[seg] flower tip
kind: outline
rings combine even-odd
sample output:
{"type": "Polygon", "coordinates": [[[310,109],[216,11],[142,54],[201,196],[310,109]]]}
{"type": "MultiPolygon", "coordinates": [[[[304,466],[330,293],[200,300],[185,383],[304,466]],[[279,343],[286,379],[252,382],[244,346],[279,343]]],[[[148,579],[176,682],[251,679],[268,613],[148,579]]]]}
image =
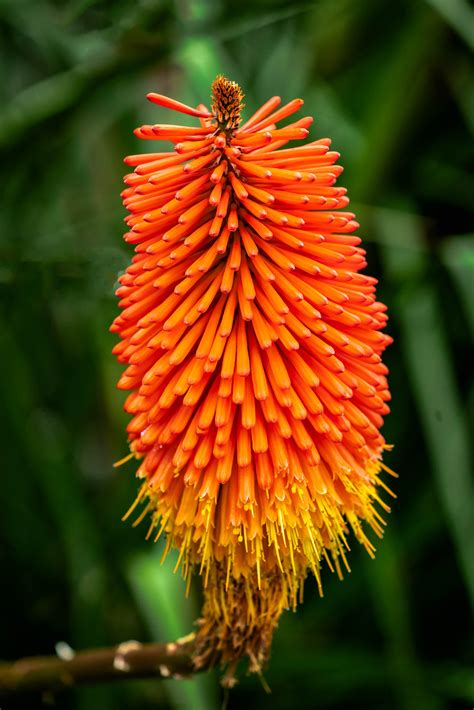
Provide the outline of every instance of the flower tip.
{"type": "Polygon", "coordinates": [[[153,103],[166,108],[199,118],[207,118],[211,116],[209,110],[205,107],[201,105],[196,109],[181,102],[175,100],[163,95],[152,92],[146,95],[146,98],[153,103]]]}
{"type": "Polygon", "coordinates": [[[201,103],[197,106],[197,111],[198,111],[203,114],[208,118],[212,118],[212,114],[209,110],[205,104],[201,103]]]}

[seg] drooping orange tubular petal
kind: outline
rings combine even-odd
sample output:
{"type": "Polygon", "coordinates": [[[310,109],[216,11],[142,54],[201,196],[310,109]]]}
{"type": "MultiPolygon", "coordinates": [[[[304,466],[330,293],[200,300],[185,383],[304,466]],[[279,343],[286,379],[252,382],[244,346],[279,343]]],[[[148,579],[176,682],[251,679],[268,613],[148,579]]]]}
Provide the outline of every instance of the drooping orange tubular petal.
{"type": "Polygon", "coordinates": [[[175,150],[125,158],[135,171],[125,177],[124,204],[128,209],[126,241],[135,246],[135,256],[119,282],[120,313],[110,329],[122,338],[113,351],[126,367],[117,386],[131,392],[124,407],[132,417],[127,429],[132,453],[140,460],[138,475],[144,481],[139,495],[151,517],[149,536],[167,536],[167,548],[176,546],[185,577],[201,572],[207,590],[202,634],[226,662],[246,654],[257,669],[268,653],[273,629],[283,608],[295,605],[307,572],[311,570],[321,591],[321,566],[324,562],[341,577],[347,558],[349,529],[373,556],[374,546],[367,533],[381,537],[384,523],[377,509],[389,510],[379,491],[384,439],[380,432],[390,397],[381,354],[392,339],[383,332],[387,319],[384,306],[375,297],[376,280],[362,273],[366,262],[344,189],[335,184],[342,170],[327,138],[285,148],[292,141],[306,138],[311,117],[278,126],[304,104],[298,98],[281,107],[279,96],[271,99],[239,128],[243,94],[235,83],[219,76],[214,83],[212,109],[190,107],[158,94],[147,95],[152,102],[199,118],[199,126],[162,125],[142,126],[134,131],[139,138],[172,141],[175,150]],[[236,640],[236,624],[243,613],[253,633],[236,640]]]}

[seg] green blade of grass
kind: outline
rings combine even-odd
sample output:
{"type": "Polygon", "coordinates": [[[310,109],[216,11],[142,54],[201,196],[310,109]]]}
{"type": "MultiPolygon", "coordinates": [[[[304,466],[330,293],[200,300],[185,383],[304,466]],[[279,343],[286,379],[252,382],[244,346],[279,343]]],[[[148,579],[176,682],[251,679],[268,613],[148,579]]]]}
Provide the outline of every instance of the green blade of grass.
{"type": "MultiPolygon", "coordinates": [[[[185,583],[179,574],[173,574],[173,561],[168,557],[161,565],[158,548],[150,554],[142,554],[132,557],[126,569],[126,574],[139,608],[146,621],[152,637],[157,640],[174,640],[189,634],[193,629],[198,610],[192,598],[185,598],[185,583]]],[[[168,693],[171,701],[176,709],[213,710],[217,707],[215,688],[210,675],[198,675],[191,679],[166,681],[165,689],[168,693]]]]}
{"type": "Polygon", "coordinates": [[[423,279],[424,257],[420,222],[415,216],[390,210],[376,210],[374,217],[375,226],[384,244],[380,249],[388,279],[392,279],[395,296],[394,315],[400,323],[402,349],[423,429],[431,456],[431,465],[468,593],[474,607],[474,563],[472,545],[474,537],[474,522],[472,514],[473,486],[470,476],[469,439],[462,405],[456,384],[446,337],[440,319],[436,296],[431,284],[423,279]]]}
{"type": "Polygon", "coordinates": [[[394,533],[387,533],[378,553],[376,562],[366,559],[365,566],[370,578],[369,588],[379,626],[384,636],[386,646],[385,650],[392,691],[397,700],[397,707],[401,710],[409,710],[419,708],[426,710],[435,710],[441,707],[439,700],[427,687],[423,669],[415,651],[409,608],[408,594],[397,542],[394,533]]]}
{"type": "Polygon", "coordinates": [[[459,35],[471,49],[474,49],[474,9],[464,0],[426,0],[429,5],[436,9],[443,18],[459,35]]]}
{"type": "MultiPolygon", "coordinates": [[[[70,637],[68,641],[81,648],[91,645],[103,645],[105,641],[104,611],[106,596],[105,560],[100,542],[100,535],[86,501],[77,469],[71,462],[71,445],[61,421],[52,413],[39,406],[36,396],[36,386],[30,376],[27,360],[16,344],[13,335],[3,323],[0,335],[0,349],[9,362],[9,375],[0,385],[3,414],[8,420],[27,469],[33,472],[41,497],[46,503],[64,551],[66,566],[64,575],[68,577],[71,603],[70,612],[70,637]]],[[[93,704],[99,704],[104,710],[113,707],[113,699],[104,688],[82,688],[78,695],[78,707],[85,710],[93,704]]]]}
{"type": "Polygon", "coordinates": [[[463,303],[464,308],[472,335],[474,335],[474,234],[467,234],[465,235],[449,237],[443,242],[440,252],[442,260],[451,273],[463,303]]]}

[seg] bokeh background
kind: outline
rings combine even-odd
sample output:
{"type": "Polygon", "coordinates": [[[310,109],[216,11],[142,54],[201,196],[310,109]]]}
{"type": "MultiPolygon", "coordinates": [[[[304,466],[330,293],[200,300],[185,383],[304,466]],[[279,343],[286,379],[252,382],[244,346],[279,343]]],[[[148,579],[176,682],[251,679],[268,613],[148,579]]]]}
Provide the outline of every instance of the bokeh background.
{"type": "MultiPolygon", "coordinates": [[[[79,649],[130,640],[168,640],[190,631],[199,606],[198,589],[185,601],[182,580],[159,562],[160,548],[144,541],[144,530],[119,521],[136,493],[133,462],[115,471],[111,464],[126,454],[124,396],[114,388],[120,369],[110,352],[116,340],[107,330],[117,310],[113,289],[132,252],[122,242],[124,211],[120,204],[124,155],[146,149],[131,133],[138,124],[175,120],[171,113],[148,104],[143,95],[154,90],[193,104],[208,100],[211,81],[221,71],[243,86],[249,113],[273,94],[306,99],[305,111],[315,117],[311,137],[331,137],[346,169],[339,182],[348,188],[367,248],[370,272],[380,277],[380,298],[389,305],[394,345],[387,351],[394,405],[384,433],[395,446],[385,461],[400,473],[389,528],[374,562],[357,548],[351,553],[352,572],[342,584],[325,570],[325,598],[319,599],[314,582],[307,582],[305,604],[282,618],[266,677],[273,694],[266,695],[257,678],[243,676],[227,703],[232,708],[367,708],[435,710],[472,707],[474,700],[473,642],[470,623],[474,588],[470,416],[474,408],[469,347],[474,329],[474,242],[472,212],[474,177],[468,172],[474,153],[473,9],[468,0],[322,0],[311,2],[216,0],[1,0],[0,5],[0,220],[1,242],[0,281],[0,388],[2,481],[0,487],[1,583],[0,658],[53,653],[59,640],[79,649]]],[[[216,672],[188,681],[139,681],[79,689],[53,697],[32,696],[0,702],[2,709],[52,707],[78,710],[173,709],[218,710],[222,701],[216,672]]]]}

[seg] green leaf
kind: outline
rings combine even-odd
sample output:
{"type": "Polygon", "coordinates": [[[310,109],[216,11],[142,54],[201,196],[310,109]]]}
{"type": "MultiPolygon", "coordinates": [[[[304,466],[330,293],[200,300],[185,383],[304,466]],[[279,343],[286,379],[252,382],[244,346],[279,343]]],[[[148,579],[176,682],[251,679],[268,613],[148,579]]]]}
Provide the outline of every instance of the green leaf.
{"type": "MultiPolygon", "coordinates": [[[[159,551],[157,547],[149,554],[142,554],[132,557],[126,569],[126,574],[139,608],[142,612],[153,638],[160,641],[175,640],[188,634],[193,630],[194,622],[198,615],[198,610],[192,597],[186,599],[184,579],[177,573],[173,574],[173,563],[169,555],[161,565],[159,551]]],[[[207,674],[197,676],[188,680],[167,680],[164,687],[169,694],[175,708],[193,708],[193,710],[214,710],[217,706],[215,687],[212,682],[212,677],[207,674]]]]}
{"type": "Polygon", "coordinates": [[[467,44],[469,48],[474,49],[474,9],[464,0],[426,0],[428,4],[438,11],[445,21],[449,23],[451,26],[467,44]]]}
{"type": "Polygon", "coordinates": [[[376,210],[374,214],[375,227],[386,244],[380,249],[388,278],[392,280],[395,293],[393,315],[399,322],[401,333],[400,347],[403,353],[430,455],[433,474],[451,532],[459,563],[471,601],[474,607],[474,560],[472,542],[474,538],[474,520],[472,515],[473,487],[470,472],[469,439],[463,410],[456,384],[448,342],[440,319],[436,294],[431,283],[423,278],[424,265],[423,240],[420,222],[414,215],[388,210],[376,210]]]}
{"type": "Polygon", "coordinates": [[[474,234],[465,234],[467,235],[449,237],[442,244],[440,250],[442,260],[451,272],[463,302],[471,332],[474,337],[474,234]]]}

